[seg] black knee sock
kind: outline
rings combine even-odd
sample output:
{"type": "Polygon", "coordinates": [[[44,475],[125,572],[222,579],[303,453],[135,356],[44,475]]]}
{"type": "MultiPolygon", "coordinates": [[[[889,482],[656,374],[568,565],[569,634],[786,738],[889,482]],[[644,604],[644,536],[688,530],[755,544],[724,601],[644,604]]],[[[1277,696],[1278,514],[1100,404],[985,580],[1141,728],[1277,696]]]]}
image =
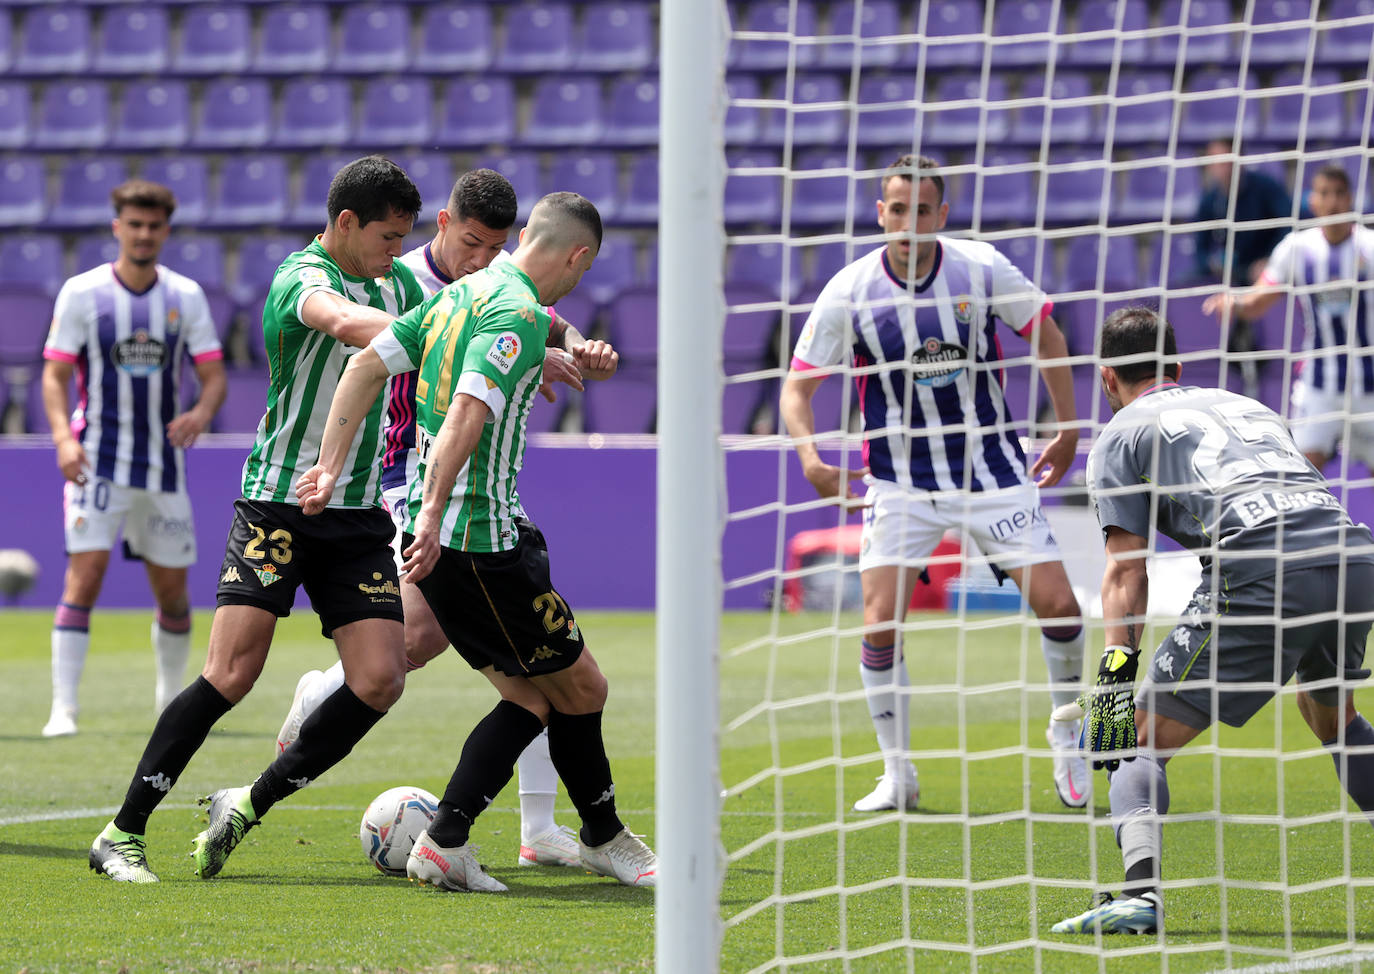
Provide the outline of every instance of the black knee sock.
{"type": "Polygon", "coordinates": [[[166,706],[155,725],[121,807],[114,820],[117,828],[133,834],[145,834],[149,816],[169,791],[205,739],[210,729],[232,706],[202,675],[195,680],[166,706]]]}
{"type": "Polygon", "coordinates": [[[1374,746],[1374,727],[1361,715],[1357,714],[1346,727],[1344,736],[1347,750],[1337,749],[1339,737],[1322,743],[1331,752],[1338,777],[1349,795],[1362,810],[1368,814],[1374,824],[1374,752],[1353,754],[1348,751],[1350,747],[1366,748],[1374,746]]]}
{"type": "Polygon", "coordinates": [[[367,705],[345,684],[324,700],[303,722],[297,740],[260,774],[252,785],[251,802],[259,818],[277,802],[306,786],[344,758],[361,739],[385,714],[367,705]]]}
{"type": "Polygon", "coordinates": [[[624,828],[615,809],[614,786],[601,732],[602,712],[572,716],[552,710],[549,723],[549,742],[551,759],[582,821],[581,839],[588,846],[601,845],[615,837],[624,828]]]}
{"type": "Polygon", "coordinates": [[[438,812],[427,831],[438,846],[449,848],[461,846],[467,842],[472,823],[511,779],[516,759],[543,729],[542,721],[535,714],[516,704],[503,699],[470,733],[463,746],[458,764],[440,801],[438,812]]]}

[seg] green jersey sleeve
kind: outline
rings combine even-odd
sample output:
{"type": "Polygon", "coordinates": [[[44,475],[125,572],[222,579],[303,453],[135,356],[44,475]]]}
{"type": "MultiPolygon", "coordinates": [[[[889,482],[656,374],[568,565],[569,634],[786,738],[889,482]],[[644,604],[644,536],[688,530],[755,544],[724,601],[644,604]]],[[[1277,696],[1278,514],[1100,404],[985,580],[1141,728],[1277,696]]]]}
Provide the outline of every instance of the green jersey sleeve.
{"type": "Polygon", "coordinates": [[[301,310],[306,299],[317,291],[325,291],[348,299],[348,293],[336,266],[324,259],[316,259],[306,251],[291,256],[278,270],[273,280],[267,299],[268,310],[275,321],[283,328],[291,323],[302,323],[301,310]]]}
{"type": "Polygon", "coordinates": [[[464,353],[458,390],[471,393],[471,387],[482,387],[500,392],[500,410],[492,401],[487,402],[494,415],[499,415],[522,381],[534,369],[542,369],[545,352],[545,343],[552,319],[547,310],[522,297],[491,302],[477,317],[472,337],[464,353]]]}

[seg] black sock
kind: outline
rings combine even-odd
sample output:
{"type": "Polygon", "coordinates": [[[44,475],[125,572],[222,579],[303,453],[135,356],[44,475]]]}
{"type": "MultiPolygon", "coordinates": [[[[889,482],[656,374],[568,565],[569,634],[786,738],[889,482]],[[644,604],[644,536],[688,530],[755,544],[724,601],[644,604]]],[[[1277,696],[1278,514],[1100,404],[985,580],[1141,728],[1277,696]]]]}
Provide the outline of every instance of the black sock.
{"type": "Polygon", "coordinates": [[[1138,897],[1148,892],[1158,893],[1157,882],[1157,866],[1154,858],[1145,858],[1135,863],[1126,870],[1123,897],[1138,897]]]}
{"type": "Polygon", "coordinates": [[[114,820],[117,828],[135,834],[145,834],[149,816],[173,786],[214,725],[233,706],[203,676],[198,677],[165,707],[156,723],[126,794],[124,801],[114,820]]]}
{"type": "Polygon", "coordinates": [[[1356,714],[1346,727],[1344,735],[1346,750],[1338,749],[1339,737],[1322,743],[1331,753],[1341,783],[1356,804],[1374,820],[1374,752],[1351,754],[1348,749],[1352,747],[1367,748],[1374,745],[1374,729],[1363,715],[1356,714]]]}
{"type": "Polygon", "coordinates": [[[616,813],[613,782],[601,732],[602,712],[579,715],[564,714],[555,710],[551,712],[549,724],[549,742],[551,759],[582,821],[581,838],[587,846],[597,846],[613,839],[624,827],[616,813]]]}
{"type": "Polygon", "coordinates": [[[518,757],[544,728],[540,718],[517,704],[503,700],[475,726],[464,743],[457,766],[440,801],[438,811],[428,830],[431,839],[441,847],[452,848],[466,844],[473,822],[510,780],[518,757]]]}
{"type": "Polygon", "coordinates": [[[325,700],[303,722],[298,737],[252,784],[251,799],[254,809],[260,818],[277,802],[301,789],[343,759],[362,738],[385,714],[363,703],[345,683],[325,700]]]}

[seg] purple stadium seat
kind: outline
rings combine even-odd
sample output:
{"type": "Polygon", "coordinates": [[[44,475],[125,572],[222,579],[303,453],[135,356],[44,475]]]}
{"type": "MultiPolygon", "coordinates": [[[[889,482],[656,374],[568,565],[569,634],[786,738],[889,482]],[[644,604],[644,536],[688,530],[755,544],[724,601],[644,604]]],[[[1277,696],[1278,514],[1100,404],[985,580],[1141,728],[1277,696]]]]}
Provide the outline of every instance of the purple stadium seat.
{"type": "Polygon", "coordinates": [[[654,37],[649,8],[645,3],[620,0],[591,3],[584,8],[575,46],[573,68],[589,71],[639,71],[652,66],[654,56],[654,37]]]}
{"type": "Polygon", "coordinates": [[[743,17],[734,21],[736,30],[780,35],[775,39],[731,39],[727,62],[732,69],[763,70],[785,70],[791,60],[799,68],[810,67],[817,58],[817,47],[813,45],[794,45],[789,37],[813,37],[817,32],[816,6],[808,0],[795,0],[795,28],[791,27],[792,2],[779,4],[773,0],[754,0],[746,9],[743,17]]]}
{"type": "Polygon", "coordinates": [[[800,293],[803,282],[801,249],[777,243],[739,244],[727,247],[725,278],[727,286],[756,289],[764,292],[772,301],[784,296],[790,302],[800,293]]]}
{"type": "Polygon", "coordinates": [[[334,175],[345,165],[352,160],[351,156],[329,153],[312,153],[304,161],[300,169],[298,190],[288,215],[289,222],[304,227],[323,227],[328,223],[327,206],[328,190],[334,175]]]}
{"type": "Polygon", "coordinates": [[[246,7],[230,4],[196,4],[187,8],[179,36],[180,40],[172,59],[174,69],[179,72],[200,74],[233,73],[244,71],[250,63],[251,22],[246,7]]]}
{"type": "Polygon", "coordinates": [[[617,80],[611,86],[602,139],[603,144],[622,146],[637,146],[656,145],[659,138],[659,87],[657,79],[651,76],[632,76],[617,80]]]}
{"type": "MultiPolygon", "coordinates": [[[[895,37],[903,33],[897,4],[892,0],[864,0],[856,31],[855,16],[858,5],[852,0],[841,0],[832,5],[823,32],[828,35],[850,37],[858,36],[861,41],[895,37]]],[[[860,64],[867,69],[896,66],[901,59],[904,47],[910,46],[910,42],[900,43],[892,39],[884,43],[857,43],[851,40],[829,42],[819,53],[819,66],[846,69],[852,66],[857,54],[860,64]]]]}
{"type": "Polygon", "coordinates": [[[43,344],[52,321],[53,303],[52,296],[40,288],[25,284],[0,283],[0,311],[4,315],[5,327],[0,330],[0,363],[7,365],[35,365],[41,361],[43,344]]]}
{"type": "MultiPolygon", "coordinates": [[[[1037,0],[1024,0],[1016,3],[998,3],[995,8],[992,34],[997,37],[1021,37],[1026,35],[1064,32],[1063,5],[1037,0]],[[1057,26],[1053,19],[1053,11],[1057,8],[1059,13],[1057,26]]],[[[1050,60],[1050,42],[1046,40],[993,44],[992,58],[997,65],[1043,65],[1050,60]]]]}
{"type": "MultiPolygon", "coordinates": [[[[1150,27],[1149,6],[1145,0],[1083,0],[1078,7],[1078,22],[1075,30],[1081,33],[1105,31],[1139,31],[1150,27]]],[[[1118,57],[1116,37],[1109,36],[1097,39],[1076,41],[1062,46],[1059,55],[1062,64],[1108,69],[1118,57]]],[[[1119,56],[1121,65],[1134,65],[1144,63],[1148,57],[1147,42],[1144,38],[1122,39],[1119,56]]]]}
{"type": "MultiPolygon", "coordinates": [[[[846,218],[853,190],[853,179],[848,170],[847,157],[842,153],[813,151],[798,157],[793,174],[789,180],[792,191],[791,219],[795,225],[842,225],[846,218]],[[805,178],[811,170],[840,169],[838,174],[805,178]]],[[[868,213],[856,213],[856,220],[867,220],[868,213]]]]}
{"type": "Polygon", "coordinates": [[[510,142],[514,138],[515,116],[515,97],[511,80],[495,76],[475,79],[460,79],[448,82],[443,89],[439,128],[435,138],[437,144],[444,147],[471,146],[510,142]]]}
{"type": "Polygon", "coordinates": [[[273,146],[285,148],[311,148],[340,145],[349,141],[352,129],[352,93],[348,81],[335,79],[293,79],[284,86],[278,99],[277,120],[271,142],[273,146]]]}
{"type": "Polygon", "coordinates": [[[5,234],[0,240],[0,284],[26,285],[39,288],[54,297],[66,276],[64,272],[64,254],[61,239],[53,234],[15,234],[5,234]]]}
{"type": "Polygon", "coordinates": [[[808,106],[826,103],[844,103],[848,100],[840,79],[834,75],[807,75],[799,74],[794,77],[793,91],[780,90],[779,94],[785,99],[790,108],[764,109],[764,126],[761,142],[773,145],[782,145],[788,136],[787,127],[789,114],[791,123],[791,144],[796,145],[832,146],[844,143],[848,129],[848,108],[844,107],[810,110],[808,106]]]}
{"type": "Polygon", "coordinates": [[[117,120],[111,144],[121,148],[173,148],[183,146],[190,137],[191,115],[189,91],[185,82],[169,80],[165,81],[133,81],[125,86],[117,111],[117,120]]]}
{"type": "Polygon", "coordinates": [[[109,139],[110,117],[107,86],[101,81],[64,81],[49,83],[43,93],[38,126],[34,134],[33,143],[36,148],[51,149],[96,148],[105,145],[109,139]]]}
{"type": "Polygon", "coordinates": [[[28,87],[22,82],[0,82],[0,148],[7,149],[20,148],[27,145],[31,138],[31,100],[28,87]]]}
{"type": "Polygon", "coordinates": [[[615,154],[605,151],[573,152],[574,151],[556,153],[547,176],[543,181],[540,196],[557,191],[569,191],[581,194],[596,206],[604,223],[616,222],[620,200],[618,163],[615,154]]]}
{"type": "Polygon", "coordinates": [[[483,156],[474,161],[472,168],[489,168],[505,176],[517,193],[518,205],[517,221],[524,221],[539,198],[541,183],[540,175],[541,169],[539,157],[535,152],[513,151],[483,156]]]}
{"type": "MultiPolygon", "coordinates": [[[[723,325],[722,342],[722,356],[727,373],[751,371],[777,365],[774,342],[779,320],[779,310],[775,307],[756,310],[740,310],[728,311],[723,325]]],[[[724,297],[727,308],[773,303],[777,300],[776,287],[750,284],[742,281],[731,281],[727,278],[724,297]]]]}
{"type": "MultiPolygon", "coordinates": [[[[1252,31],[1249,52],[1250,63],[1260,65],[1304,64],[1312,44],[1312,29],[1307,26],[1297,26],[1275,31],[1252,31]]],[[[1250,23],[1257,26],[1283,23],[1309,19],[1311,4],[1302,0],[1255,0],[1250,23]]]]}
{"type": "Polygon", "coordinates": [[[1152,165],[1128,170],[1125,174],[1125,190],[1123,198],[1113,209],[1113,217],[1127,221],[1188,221],[1195,217],[1200,193],[1199,170],[1193,166],[1173,167],[1174,179],[1172,198],[1167,196],[1170,167],[1152,165]]]}
{"type": "MultiPolygon", "coordinates": [[[[1154,37],[1150,57],[1151,61],[1164,67],[1173,68],[1181,53],[1189,65],[1221,64],[1231,62],[1239,48],[1239,32],[1222,32],[1206,34],[1188,33],[1185,53],[1182,49],[1182,30],[1173,32],[1154,37]]],[[[1185,27],[1189,29],[1213,27],[1234,23],[1230,0],[1188,0],[1188,13],[1186,26],[1183,19],[1183,0],[1164,0],[1158,22],[1159,27],[1185,27]]]]}
{"type": "Polygon", "coordinates": [[[194,280],[204,288],[222,288],[225,283],[223,243],[219,236],[185,233],[173,233],[161,252],[160,263],[194,280]]]}
{"type": "Polygon", "coordinates": [[[90,62],[91,27],[89,14],[85,9],[57,4],[40,4],[30,9],[24,16],[19,43],[19,53],[14,66],[21,72],[39,74],[79,74],[87,68],[90,62]]]}
{"type": "Polygon", "coordinates": [[[1037,233],[1027,233],[988,241],[1029,279],[1047,293],[1054,293],[1062,289],[1055,261],[1055,249],[1048,239],[1037,233]]]}
{"type": "MultiPolygon", "coordinates": [[[[1235,69],[1225,70],[1208,69],[1196,72],[1187,77],[1184,84],[1185,93],[1219,92],[1214,95],[1187,101],[1183,104],[1180,136],[1194,142],[1204,142],[1217,138],[1230,138],[1235,134],[1237,114],[1243,96],[1234,91],[1238,86],[1250,91],[1255,87],[1252,77],[1238,80],[1235,69]]],[[[1258,135],[1260,120],[1260,101],[1253,97],[1243,97],[1244,109],[1241,131],[1243,137],[1251,138],[1258,135]]]]}
{"type": "Polygon", "coordinates": [[[1165,72],[1120,72],[1116,87],[1116,96],[1133,100],[1116,106],[1115,139],[1118,143],[1167,142],[1173,130],[1173,115],[1177,99],[1174,93],[1172,76],[1165,72]]]}
{"type": "MultiPolygon", "coordinates": [[[[266,292],[278,267],[288,255],[305,247],[311,238],[307,235],[270,234],[263,236],[250,236],[242,238],[239,243],[237,276],[232,286],[232,292],[242,307],[248,307],[259,301],[266,292]]],[[[250,332],[257,330],[257,345],[262,346],[260,317],[250,332]]]]}
{"type": "Polygon", "coordinates": [[[727,362],[727,377],[721,389],[721,433],[729,435],[745,434],[755,432],[752,425],[761,405],[776,403],[778,384],[776,377],[735,381],[728,377],[739,372],[731,373],[727,362]]]}
{"type": "MultiPolygon", "coordinates": [[[[575,294],[583,295],[599,306],[606,304],[622,291],[640,282],[637,266],[637,248],[633,237],[629,234],[609,232],[604,235],[597,258],[581,280],[575,294]]],[[[575,325],[587,335],[583,322],[570,318],[575,325]]]]}
{"type": "MultiPolygon", "coordinates": [[[[980,0],[930,0],[925,16],[924,32],[927,38],[926,62],[928,66],[942,68],[957,67],[969,69],[981,66],[984,58],[984,40],[942,42],[944,38],[984,33],[984,3],[980,0]]],[[[916,17],[916,30],[922,29],[919,12],[916,17]]]]}
{"type": "MultiPolygon", "coordinates": [[[[982,171],[977,180],[966,177],[960,181],[957,201],[951,204],[951,219],[959,218],[975,226],[1004,223],[1021,224],[1034,221],[1037,197],[1033,171],[1028,168],[1017,171],[982,171]],[[981,204],[975,209],[974,193],[980,181],[982,188],[981,204]]],[[[1030,161],[1030,157],[1023,153],[999,152],[984,158],[988,167],[1019,165],[1030,161]]]]}
{"type": "Polygon", "coordinates": [[[985,108],[985,103],[1007,100],[1008,96],[1005,78],[996,74],[989,78],[987,92],[983,92],[981,78],[977,75],[951,75],[940,80],[932,98],[928,98],[922,124],[922,143],[929,146],[972,145],[982,141],[989,145],[1001,142],[1007,138],[1010,130],[1009,108],[985,108]],[[951,101],[975,101],[979,103],[963,107],[947,108],[935,103],[951,101]]]}
{"type": "Polygon", "coordinates": [[[272,74],[290,74],[324,70],[329,62],[330,19],[326,8],[317,4],[293,4],[267,5],[263,16],[254,63],[256,72],[272,74]]]}
{"type": "Polygon", "coordinates": [[[0,226],[10,227],[41,224],[47,212],[44,169],[40,158],[19,156],[0,161],[0,226]]]}
{"type": "MultiPolygon", "coordinates": [[[[1374,46],[1374,20],[1367,20],[1362,23],[1326,28],[1318,27],[1316,63],[1325,66],[1346,65],[1367,66],[1370,51],[1374,46]]],[[[1360,17],[1374,18],[1374,0],[1329,0],[1322,4],[1324,20],[1338,21],[1360,17]]]]}
{"type": "Polygon", "coordinates": [[[225,401],[212,424],[213,432],[220,433],[250,434],[255,432],[265,412],[268,391],[269,375],[264,365],[258,368],[229,370],[227,376],[228,389],[225,401]]]}
{"type": "Polygon", "coordinates": [[[804,282],[798,300],[801,294],[818,291],[835,273],[873,247],[869,246],[851,246],[843,239],[809,246],[802,247],[804,265],[810,266],[804,275],[804,282]]]}
{"type": "Polygon", "coordinates": [[[346,8],[340,18],[338,44],[332,59],[334,69],[352,74],[361,74],[404,70],[410,63],[410,17],[407,7],[397,3],[360,3],[346,8]]]}
{"type": "Polygon", "coordinates": [[[857,114],[857,141],[860,146],[912,146],[920,118],[914,78],[908,75],[871,74],[862,78],[859,84],[857,114]]]}
{"type": "Polygon", "coordinates": [[[107,263],[112,263],[117,259],[119,250],[118,243],[108,231],[81,237],[76,244],[74,254],[75,258],[73,269],[76,274],[107,263]]]}
{"type": "MultiPolygon", "coordinates": [[[[1050,94],[1051,101],[1048,110],[1049,144],[1082,143],[1090,140],[1099,128],[1095,106],[1090,104],[1056,105],[1057,100],[1084,98],[1095,94],[1096,84],[1085,75],[1064,72],[1056,74],[1050,94]]],[[[1044,136],[1047,114],[1046,106],[1023,106],[1018,111],[1011,135],[1011,141],[1039,146],[1044,136]]],[[[1023,80],[1020,93],[1021,98],[1043,97],[1046,93],[1044,75],[1032,74],[1023,80]]]]}
{"type": "Polygon", "coordinates": [[[13,63],[12,51],[13,43],[13,28],[11,16],[9,10],[2,10],[0,14],[0,72],[8,72],[13,63]]]}
{"type": "Polygon", "coordinates": [[[209,212],[209,174],[206,159],[200,156],[189,155],[169,158],[161,157],[148,160],[143,167],[143,177],[166,186],[171,189],[177,201],[174,223],[178,227],[204,222],[209,212]]]}
{"type": "Polygon", "coordinates": [[[585,337],[593,331],[597,325],[597,302],[584,292],[585,288],[584,283],[580,282],[577,290],[559,299],[554,312],[566,322],[577,328],[585,337]]]}
{"type": "Polygon", "coordinates": [[[1069,290],[1098,290],[1099,259],[1103,261],[1103,278],[1102,289],[1109,291],[1130,290],[1140,286],[1139,259],[1135,237],[1118,235],[1104,237],[1097,233],[1088,233],[1068,238],[1065,263],[1066,271],[1066,284],[1069,290]]]}
{"type": "Polygon", "coordinates": [[[288,177],[285,160],[278,156],[233,155],[226,158],[221,167],[219,182],[211,209],[210,221],[222,225],[241,226],[263,224],[280,224],[287,217],[288,177]]]}
{"type": "Polygon", "coordinates": [[[112,215],[109,194],[114,187],[125,181],[127,175],[124,164],[117,158],[98,158],[69,160],[61,167],[56,201],[47,219],[49,224],[59,227],[80,227],[107,224],[112,215]]]}
{"type": "Polygon", "coordinates": [[[1163,239],[1154,235],[1147,239],[1146,250],[1147,255],[1145,285],[1151,287],[1158,286],[1176,288],[1198,283],[1196,268],[1196,237],[1194,231],[1180,231],[1165,234],[1163,239]],[[1167,243],[1168,267],[1164,267],[1165,247],[1167,243]]]}
{"type": "Polygon", "coordinates": [[[453,167],[451,159],[447,154],[435,152],[421,152],[397,156],[393,159],[407,174],[420,192],[423,203],[421,215],[417,220],[417,228],[422,222],[427,226],[433,223],[439,210],[446,207],[457,175],[453,167]]]}
{"type": "Polygon", "coordinates": [[[659,207],[659,161],[656,153],[645,152],[635,155],[630,165],[625,195],[619,208],[620,221],[624,223],[651,224],[657,222],[659,207]]]}
{"type": "Polygon", "coordinates": [[[490,7],[473,3],[434,3],[424,8],[421,14],[420,45],[415,55],[415,67],[421,70],[449,72],[468,71],[483,71],[492,64],[494,53],[490,7]]]}
{"type": "Polygon", "coordinates": [[[602,117],[600,81],[594,78],[564,75],[542,78],[537,81],[531,99],[530,116],[520,138],[525,144],[543,146],[594,145],[600,141],[604,126],[602,117]]]}
{"type": "Polygon", "coordinates": [[[760,99],[761,93],[758,80],[753,75],[729,75],[726,82],[728,96],[731,102],[727,109],[724,128],[724,134],[727,144],[753,144],[758,140],[760,129],[761,108],[737,104],[739,100],[760,99]]]}
{"type": "MultiPolygon", "coordinates": [[[[1347,104],[1351,93],[1346,91],[1313,92],[1300,90],[1290,94],[1276,95],[1263,99],[1266,109],[1262,135],[1266,140],[1295,144],[1304,133],[1307,140],[1338,140],[1347,132],[1347,104]],[[1308,104],[1304,126],[1303,111],[1305,100],[1308,104]]],[[[1272,87],[1292,86],[1313,88],[1341,83],[1342,79],[1337,71],[1330,69],[1313,69],[1309,85],[1305,85],[1301,67],[1275,73],[1271,83],[1272,87]]],[[[1356,121],[1356,131],[1364,125],[1362,109],[1356,121]]]]}
{"type": "Polygon", "coordinates": [[[606,331],[608,339],[621,354],[621,366],[641,369],[653,366],[657,360],[658,351],[657,304],[657,288],[652,285],[640,285],[627,288],[612,299],[607,310],[606,331]]]}
{"type": "Polygon", "coordinates": [[[782,175],[736,172],[735,170],[780,166],[777,154],[766,152],[727,152],[727,162],[732,171],[727,176],[724,189],[724,216],[727,223],[758,222],[777,223],[781,212],[782,175]]]}
{"type": "Polygon", "coordinates": [[[526,433],[547,433],[559,431],[559,426],[566,411],[571,408],[570,400],[575,393],[567,387],[560,385],[554,389],[558,399],[552,403],[546,402],[541,395],[535,395],[526,424],[526,433]]]}
{"type": "Polygon", "coordinates": [[[653,433],[656,423],[656,370],[654,362],[645,365],[633,367],[622,366],[613,380],[602,382],[587,382],[582,398],[584,432],[638,434],[653,433]]]}
{"type": "Polygon", "coordinates": [[[169,60],[169,26],[167,13],[164,7],[150,4],[108,7],[101,17],[100,43],[94,57],[93,67],[100,72],[124,74],[158,73],[165,69],[169,60]]]}
{"type": "Polygon", "coordinates": [[[371,148],[381,146],[423,144],[429,143],[433,129],[431,84],[425,79],[390,79],[374,81],[364,85],[358,124],[354,140],[357,145],[371,148]]]}
{"type": "Polygon", "coordinates": [[[201,96],[201,114],[192,139],[192,145],[208,148],[242,148],[266,145],[270,133],[271,119],[271,95],[267,81],[251,78],[239,79],[228,78],[212,81],[201,96]]]}
{"type": "Polygon", "coordinates": [[[498,51],[494,65],[502,71],[533,72],[546,73],[569,69],[574,65],[573,46],[573,19],[570,5],[558,2],[506,7],[504,41],[498,51]]]}
{"type": "Polygon", "coordinates": [[[1053,164],[1085,162],[1095,162],[1097,165],[1080,168],[1048,171],[1045,175],[1046,183],[1045,222],[1062,224],[1107,222],[1112,198],[1110,191],[1110,173],[1106,164],[1099,159],[1075,153],[1064,157],[1054,157],[1053,164]],[[1105,201],[1103,195],[1104,185],[1109,189],[1105,201]]]}

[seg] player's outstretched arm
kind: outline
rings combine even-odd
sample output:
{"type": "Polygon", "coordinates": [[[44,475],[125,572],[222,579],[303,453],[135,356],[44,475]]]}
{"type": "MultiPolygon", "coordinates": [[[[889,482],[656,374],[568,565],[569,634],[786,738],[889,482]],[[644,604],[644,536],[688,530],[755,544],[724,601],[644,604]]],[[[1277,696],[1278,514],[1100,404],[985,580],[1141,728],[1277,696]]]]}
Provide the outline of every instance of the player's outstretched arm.
{"type": "Polygon", "coordinates": [[[312,293],[307,297],[301,309],[301,321],[309,327],[325,333],[347,345],[361,348],[366,347],[377,334],[389,327],[394,318],[385,311],[368,306],[354,303],[332,292],[320,290],[312,293]]]}
{"type": "MultiPolygon", "coordinates": [[[[1077,418],[1071,369],[1065,362],[1068,356],[1067,343],[1062,331],[1052,317],[1046,317],[1036,327],[1036,355],[1042,378],[1048,392],[1057,422],[1063,424],[1075,422],[1077,418]]],[[[1031,475],[1041,487],[1054,486],[1067,473],[1076,453],[1079,434],[1077,426],[1068,426],[1059,430],[1030,469],[1031,475]]]]}
{"type": "Polygon", "coordinates": [[[440,551],[439,530],[445,508],[452,494],[458,473],[469,461],[479,442],[490,411],[486,403],[464,392],[454,396],[426,462],[421,508],[415,523],[414,540],[402,553],[407,558],[401,569],[411,583],[417,583],[430,573],[438,559],[440,551]]]}
{"type": "Polygon", "coordinates": [[[85,482],[86,476],[87,458],[82,446],[72,433],[69,418],[68,386],[74,371],[74,362],[57,359],[48,359],[44,364],[41,380],[41,390],[44,409],[49,422],[59,468],[66,480],[80,484],[85,482]]]}
{"type": "Polygon", "coordinates": [[[1262,316],[1283,296],[1284,290],[1280,285],[1262,282],[1240,292],[1224,291],[1209,296],[1203,301],[1202,309],[1205,314],[1212,314],[1223,320],[1231,312],[1244,319],[1254,319],[1262,316]]]}
{"type": "Polygon", "coordinates": [[[1108,526],[1106,547],[1107,563],[1102,586],[1104,633],[1107,645],[1101,660],[1094,688],[1082,698],[1085,714],[1085,737],[1089,750],[1095,754],[1094,767],[1115,770],[1121,760],[1134,760],[1134,753],[1102,757],[1123,751],[1132,752],[1136,745],[1134,686],[1148,601],[1148,577],[1146,569],[1146,539],[1117,527],[1108,526]]]}
{"type": "Polygon", "coordinates": [[[815,443],[815,420],[812,402],[816,389],[825,376],[794,371],[790,372],[784,381],[779,404],[779,411],[800,461],[804,474],[821,497],[834,497],[851,507],[862,499],[852,483],[868,473],[868,467],[846,471],[821,459],[815,443]]]}
{"type": "Polygon", "coordinates": [[[175,446],[184,448],[191,446],[202,432],[207,430],[227,395],[227,380],[223,360],[216,358],[196,362],[194,366],[201,388],[200,396],[192,408],[174,418],[167,426],[167,438],[175,446]]]}
{"type": "Polygon", "coordinates": [[[296,484],[296,495],[305,514],[318,514],[327,506],[351,445],[371,408],[384,388],[389,371],[374,349],[368,348],[351,358],[335,391],[323,438],[318,462],[302,475],[296,484]]]}

